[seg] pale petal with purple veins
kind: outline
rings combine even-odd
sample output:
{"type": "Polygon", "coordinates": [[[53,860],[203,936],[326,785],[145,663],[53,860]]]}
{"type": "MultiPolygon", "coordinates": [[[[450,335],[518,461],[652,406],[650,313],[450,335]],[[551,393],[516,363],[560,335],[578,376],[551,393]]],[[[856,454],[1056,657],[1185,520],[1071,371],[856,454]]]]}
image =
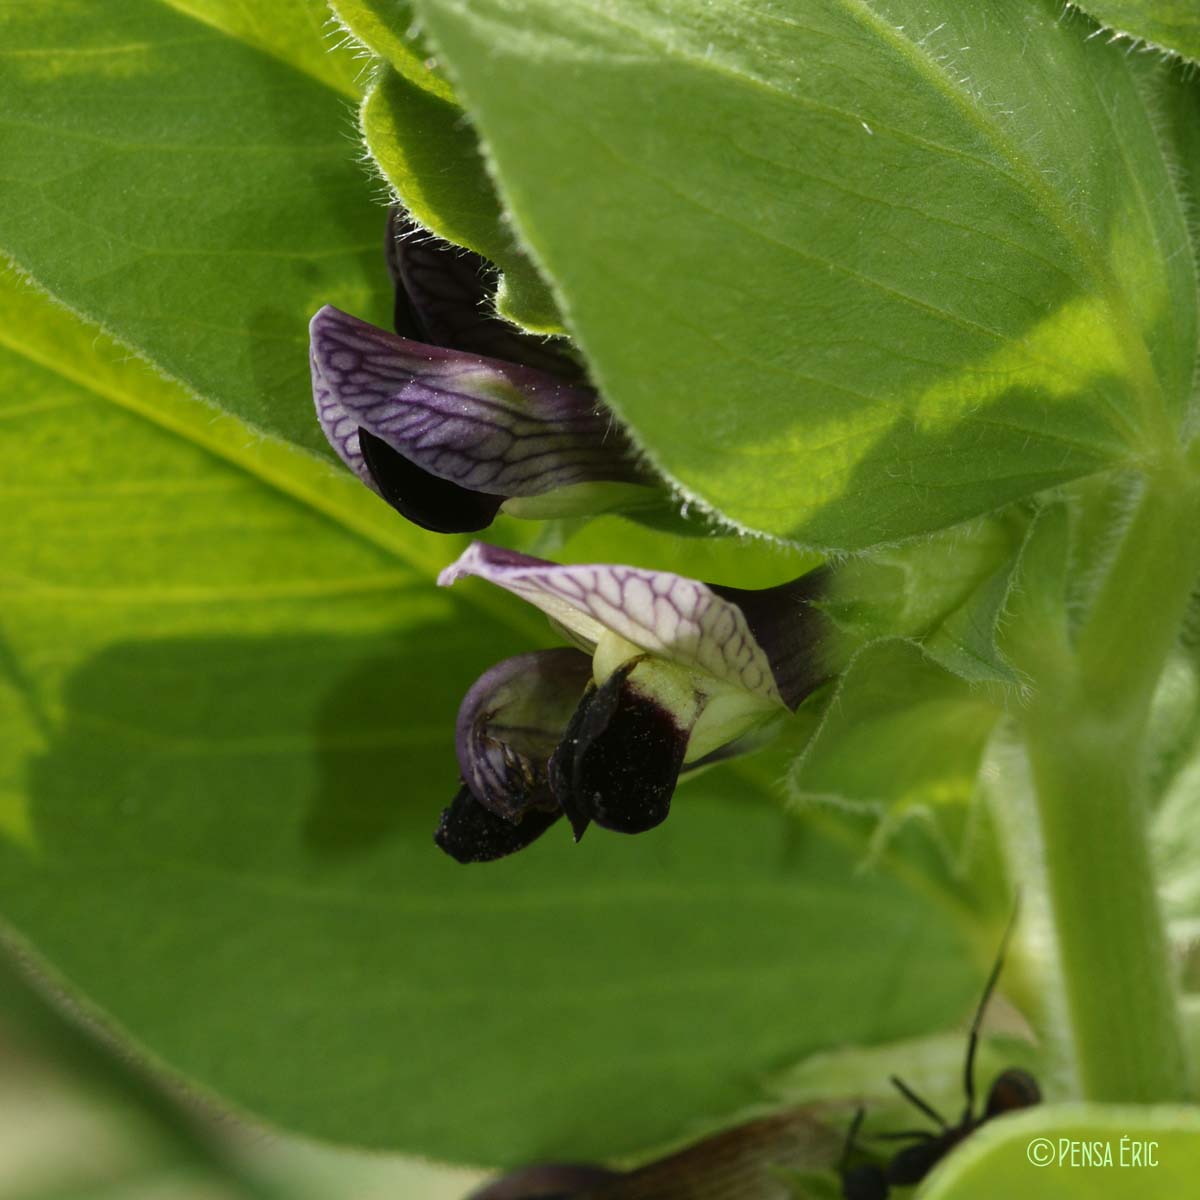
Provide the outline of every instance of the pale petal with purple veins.
{"type": "Polygon", "coordinates": [[[624,438],[592,389],[568,384],[531,368],[409,341],[327,306],[318,312],[310,325],[314,396],[321,427],[345,463],[374,488],[359,445],[358,429],[364,429],[425,472],[463,488],[496,496],[530,496],[586,481],[641,482],[645,478],[624,438]]]}
{"type": "Polygon", "coordinates": [[[770,701],[786,703],[777,686],[770,657],[756,639],[741,608],[704,583],[670,573],[616,565],[564,566],[477,542],[439,576],[439,584],[446,587],[466,575],[476,575],[524,598],[587,644],[594,646],[610,631],[646,652],[697,670],[770,701]]]}
{"type": "Polygon", "coordinates": [[[379,492],[363,457],[359,435],[360,423],[345,407],[333,385],[319,368],[314,345],[310,343],[310,364],[315,408],[319,424],[327,440],[343,462],[371,489],[379,492]]]}
{"type": "Polygon", "coordinates": [[[456,724],[456,749],[461,777],[479,803],[497,815],[515,822],[530,808],[555,809],[559,806],[550,789],[547,764],[591,680],[591,664],[587,656],[575,649],[561,648],[528,652],[505,660],[485,672],[463,698],[456,724]]]}

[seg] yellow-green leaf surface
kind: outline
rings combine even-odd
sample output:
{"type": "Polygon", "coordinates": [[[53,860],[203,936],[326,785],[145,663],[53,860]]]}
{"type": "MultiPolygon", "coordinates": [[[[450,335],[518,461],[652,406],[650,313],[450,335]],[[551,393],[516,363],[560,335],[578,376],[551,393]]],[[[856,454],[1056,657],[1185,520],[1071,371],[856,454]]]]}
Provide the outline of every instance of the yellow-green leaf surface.
{"type": "Polygon", "coordinates": [[[939,528],[1047,486],[1151,451],[1172,439],[1190,401],[1196,354],[1196,281],[1181,207],[1126,55],[1055,0],[832,0],[751,5],[732,0],[698,6],[647,0],[564,4],[549,0],[417,0],[416,5],[482,138],[521,236],[553,279],[604,393],[650,454],[686,491],[744,526],[818,545],[855,548],[939,528]]]}
{"type": "Polygon", "coordinates": [[[353,145],[355,91],[333,62],[322,68],[329,45],[318,5],[181,0],[176,6],[149,0],[41,0],[33,5],[14,1],[0,5],[0,252],[66,303],[223,410],[302,446],[326,451],[311,411],[306,322],[326,302],[382,324],[390,310],[389,285],[381,264],[384,212],[353,145]]]}
{"type": "Polygon", "coordinates": [[[1172,1200],[1193,1194],[1200,1167],[1200,1117],[1193,1108],[1130,1108],[1066,1105],[1038,1108],[988,1124],[955,1150],[917,1193],[922,1200],[1026,1200],[1172,1200]]]}
{"type": "Polygon", "coordinates": [[[334,90],[352,97],[360,92],[364,64],[348,54],[334,53],[342,41],[325,0],[159,0],[165,5],[208,25],[236,40],[241,41],[311,76],[334,90]]]}
{"type": "Polygon", "coordinates": [[[1083,0],[1080,6],[1105,26],[1118,34],[1145,41],[1156,47],[1172,51],[1193,60],[1200,59],[1200,9],[1193,0],[1083,0]]]}
{"type": "Polygon", "coordinates": [[[592,830],[578,847],[560,826],[519,857],[465,869],[436,851],[431,832],[456,783],[451,728],[461,694],[487,665],[551,638],[542,618],[481,587],[439,592],[431,581],[459,544],[408,527],[345,473],[247,435],[33,293],[7,280],[0,298],[0,458],[5,462],[0,529],[0,911],[17,936],[100,1015],[158,1062],[268,1120],[311,1135],[471,1162],[513,1163],[546,1156],[618,1156],[680,1137],[757,1097],[759,1078],[818,1049],[937,1030],[967,1012],[979,983],[943,906],[897,873],[857,871],[862,846],[784,814],[771,789],[784,767],[770,759],[713,770],[679,791],[670,821],[637,839],[592,830]]]}

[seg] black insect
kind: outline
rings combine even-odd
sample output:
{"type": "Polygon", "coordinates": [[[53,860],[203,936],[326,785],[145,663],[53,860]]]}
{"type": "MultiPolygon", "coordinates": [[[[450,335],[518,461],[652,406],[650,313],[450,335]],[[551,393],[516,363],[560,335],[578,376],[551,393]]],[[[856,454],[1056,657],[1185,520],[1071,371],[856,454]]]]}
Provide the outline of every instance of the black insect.
{"type": "Polygon", "coordinates": [[[868,1163],[852,1167],[848,1165],[864,1114],[862,1108],[857,1112],[848,1134],[839,1169],[844,1200],[887,1200],[891,1186],[913,1186],[924,1179],[938,1162],[966,1137],[991,1118],[1040,1103],[1041,1095],[1037,1082],[1027,1071],[1019,1068],[1007,1068],[992,1082],[982,1114],[975,1114],[974,1064],[982,1019],[1001,971],[1006,947],[1013,922],[1010,922],[972,1023],[970,1031],[964,1069],[965,1107],[957,1124],[951,1125],[931,1106],[898,1077],[892,1076],[891,1081],[907,1100],[936,1124],[937,1130],[909,1130],[879,1135],[881,1140],[898,1140],[908,1142],[883,1165],[868,1163]]]}

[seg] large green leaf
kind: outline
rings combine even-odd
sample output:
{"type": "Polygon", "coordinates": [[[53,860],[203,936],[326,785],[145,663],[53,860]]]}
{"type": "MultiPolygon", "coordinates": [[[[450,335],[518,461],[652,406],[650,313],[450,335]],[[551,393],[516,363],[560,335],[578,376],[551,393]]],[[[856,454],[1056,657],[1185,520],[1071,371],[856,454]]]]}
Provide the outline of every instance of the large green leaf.
{"type": "Polygon", "coordinates": [[[1080,6],[1104,25],[1117,32],[1192,59],[1200,59],[1200,12],[1194,0],[1083,0],[1080,6]]]}
{"type": "MultiPolygon", "coordinates": [[[[345,48],[330,17],[330,7],[325,0],[159,0],[163,4],[252,46],[311,76],[335,90],[351,97],[359,95],[364,65],[351,54],[334,52],[345,48]]],[[[60,42],[59,50],[67,48],[60,42]]]]}
{"type": "Polygon", "coordinates": [[[568,317],[610,402],[630,423],[650,456],[691,493],[745,526],[818,544],[854,548],[939,527],[1169,441],[1189,402],[1196,351],[1196,282],[1179,203],[1124,51],[1087,36],[1092,26],[1053,0],[817,0],[805,5],[666,5],[650,0],[565,4],[550,0],[416,0],[486,146],[520,233],[560,289],[568,317]]]}
{"type": "Polygon", "coordinates": [[[307,358],[306,320],[326,301],[382,324],[390,310],[382,253],[384,217],[364,169],[354,161],[352,89],[333,90],[315,66],[328,47],[312,3],[255,5],[188,0],[176,9],[151,0],[126,0],[81,4],[66,0],[42,0],[37,5],[8,4],[0,16],[0,251],[67,303],[219,407],[302,446],[327,449],[312,417],[307,358]]]}
{"type": "Polygon", "coordinates": [[[789,819],[770,795],[783,764],[766,760],[712,771],[681,790],[667,824],[633,840],[593,830],[578,847],[560,827],[519,857],[478,869],[460,868],[433,848],[431,830],[454,785],[452,722],[461,693],[489,663],[550,636],[540,617],[478,587],[437,592],[431,578],[456,545],[408,527],[350,478],[299,452],[256,441],[29,291],[7,282],[0,296],[0,454],[7,465],[3,484],[0,715],[0,911],[48,965],[154,1059],[278,1123],[318,1136],[502,1164],[544,1155],[620,1155],[674,1137],[755,1097],[757,1076],[820,1048],[935,1030],[967,1009],[978,983],[944,907],[899,871],[855,872],[861,848],[818,822],[789,819]]]}

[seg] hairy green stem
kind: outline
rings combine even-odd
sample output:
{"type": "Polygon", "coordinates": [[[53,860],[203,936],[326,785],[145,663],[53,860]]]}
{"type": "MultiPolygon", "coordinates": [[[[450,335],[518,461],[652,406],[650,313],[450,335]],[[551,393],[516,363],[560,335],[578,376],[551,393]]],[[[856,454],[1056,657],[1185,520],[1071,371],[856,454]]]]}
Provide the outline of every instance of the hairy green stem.
{"type": "Polygon", "coordinates": [[[1200,497],[1191,473],[1180,464],[1148,475],[1109,567],[1074,638],[1050,639],[1032,672],[1037,692],[1023,720],[1040,824],[1049,904],[1056,935],[1075,1069],[1085,1099],[1115,1102],[1168,1102],[1186,1098],[1188,1077],[1175,982],[1150,860],[1143,741],[1152,696],[1176,637],[1200,566],[1200,497]]]}

